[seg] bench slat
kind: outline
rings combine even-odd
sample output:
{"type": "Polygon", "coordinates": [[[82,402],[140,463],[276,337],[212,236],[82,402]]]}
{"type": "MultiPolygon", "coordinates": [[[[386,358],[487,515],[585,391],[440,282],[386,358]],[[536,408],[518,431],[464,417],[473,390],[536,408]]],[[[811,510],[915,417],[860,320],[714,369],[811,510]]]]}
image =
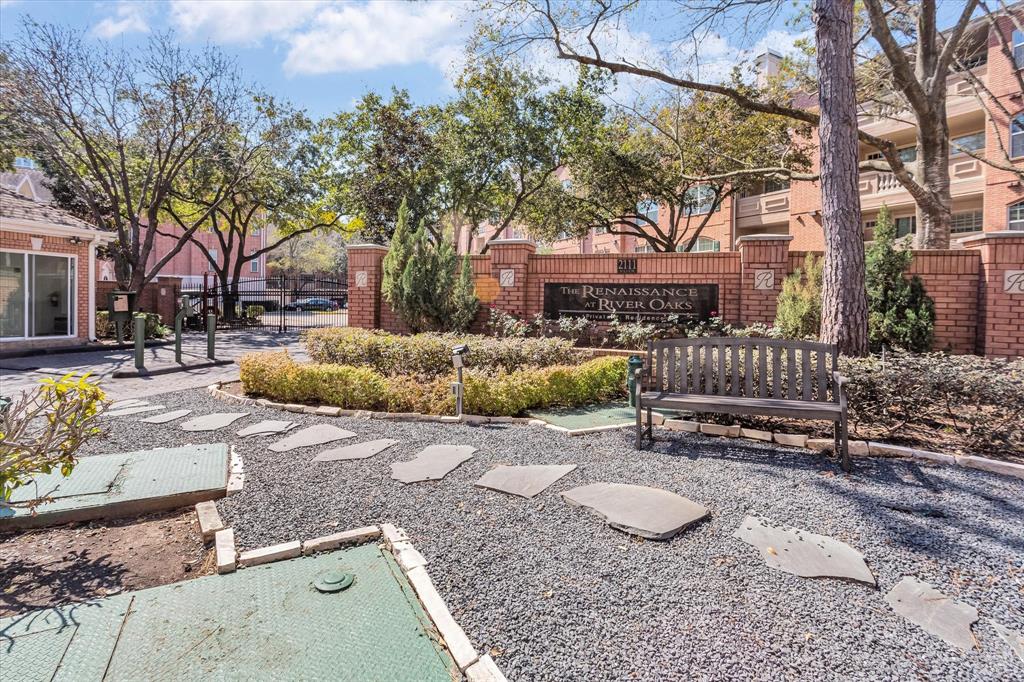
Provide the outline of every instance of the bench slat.
{"type": "Polygon", "coordinates": [[[778,346],[773,346],[772,379],[772,397],[777,398],[781,397],[781,388],[782,372],[781,359],[782,347],[778,346]]]}
{"type": "Polygon", "coordinates": [[[786,353],[787,375],[787,398],[791,400],[796,398],[797,394],[797,385],[796,358],[797,348],[788,348],[786,353]]]}
{"type": "Polygon", "coordinates": [[[745,397],[754,397],[753,390],[753,376],[754,372],[753,357],[753,350],[754,342],[746,343],[745,350],[744,371],[745,397]]]}
{"type": "Polygon", "coordinates": [[[667,362],[668,380],[668,391],[672,392],[676,392],[676,383],[675,379],[676,371],[676,347],[672,346],[667,349],[668,358],[667,362]]]}
{"type": "Polygon", "coordinates": [[[758,398],[768,398],[768,346],[763,344],[759,344],[758,353],[759,351],[759,369],[757,393],[758,398]]]}
{"type": "Polygon", "coordinates": [[[801,380],[803,401],[812,401],[813,376],[811,372],[810,360],[811,352],[804,349],[801,353],[801,380]]]}
{"type": "Polygon", "coordinates": [[[648,406],[702,412],[789,417],[830,420],[838,419],[841,412],[839,405],[833,402],[805,402],[798,400],[792,401],[784,399],[739,398],[727,396],[713,396],[685,395],[651,392],[642,394],[641,399],[643,406],[648,406]]]}
{"type": "Polygon", "coordinates": [[[817,365],[816,369],[817,385],[817,394],[816,399],[820,401],[826,401],[828,398],[828,387],[826,371],[826,352],[818,349],[817,354],[817,365]]]}
{"type": "Polygon", "coordinates": [[[714,389],[713,366],[713,347],[709,345],[704,347],[704,358],[703,379],[704,383],[700,393],[707,394],[713,393],[714,389]]]}
{"type": "Polygon", "coordinates": [[[726,379],[726,345],[722,343],[717,344],[718,366],[717,380],[718,382],[717,391],[719,395],[726,395],[727,382],[726,379]]]}
{"type": "Polygon", "coordinates": [[[734,396],[740,395],[739,372],[739,345],[733,344],[731,348],[731,370],[730,393],[734,396]]]}

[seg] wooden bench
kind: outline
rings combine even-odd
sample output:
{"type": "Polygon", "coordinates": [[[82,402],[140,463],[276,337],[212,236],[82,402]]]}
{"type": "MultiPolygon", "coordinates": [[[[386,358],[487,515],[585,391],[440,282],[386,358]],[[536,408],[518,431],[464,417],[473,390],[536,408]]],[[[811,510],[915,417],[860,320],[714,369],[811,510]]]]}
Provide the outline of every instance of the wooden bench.
{"type": "Polygon", "coordinates": [[[653,408],[709,413],[765,416],[834,421],[835,451],[840,454],[844,470],[849,470],[850,462],[848,449],[846,380],[837,370],[838,351],[834,345],[813,342],[758,338],[713,337],[648,341],[645,364],[636,370],[636,448],[641,449],[644,435],[653,438],[651,412],[653,408]],[[642,410],[647,411],[647,426],[643,424],[642,410]]]}

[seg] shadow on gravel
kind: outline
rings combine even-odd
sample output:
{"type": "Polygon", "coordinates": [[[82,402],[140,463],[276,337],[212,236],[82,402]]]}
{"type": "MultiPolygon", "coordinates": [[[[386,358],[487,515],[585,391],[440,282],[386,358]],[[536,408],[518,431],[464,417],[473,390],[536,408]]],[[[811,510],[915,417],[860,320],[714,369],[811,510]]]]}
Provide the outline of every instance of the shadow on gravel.
{"type": "MultiPolygon", "coordinates": [[[[937,558],[960,551],[977,552],[979,540],[985,539],[1017,552],[1024,552],[1024,524],[1011,524],[1012,530],[1007,532],[1007,519],[1024,518],[1024,506],[1019,495],[1019,481],[971,470],[953,469],[953,476],[938,475],[943,469],[898,459],[856,458],[850,475],[843,474],[837,460],[829,455],[809,453],[772,445],[729,439],[712,438],[684,433],[662,434],[636,454],[652,454],[683,458],[697,462],[704,460],[754,465],[758,477],[783,480],[789,478],[789,472],[819,473],[804,482],[856,508],[855,513],[871,521],[891,542],[937,558]]],[[[633,429],[621,431],[624,444],[632,449],[633,429]]]]}

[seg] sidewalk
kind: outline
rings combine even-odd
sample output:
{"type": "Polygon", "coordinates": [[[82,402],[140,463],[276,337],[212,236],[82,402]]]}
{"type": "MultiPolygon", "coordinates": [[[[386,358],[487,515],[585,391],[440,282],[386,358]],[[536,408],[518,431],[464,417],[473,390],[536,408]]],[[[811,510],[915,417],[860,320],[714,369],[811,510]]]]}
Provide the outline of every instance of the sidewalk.
{"type": "MultiPolygon", "coordinates": [[[[0,360],[0,393],[9,396],[34,387],[40,379],[72,373],[85,374],[100,379],[101,386],[111,398],[118,399],[148,396],[191,388],[202,387],[238,374],[235,364],[194,369],[171,374],[115,379],[112,374],[118,370],[134,370],[134,353],[130,350],[91,350],[85,352],[54,355],[42,355],[0,360]]],[[[284,348],[299,360],[307,358],[297,332],[275,333],[258,330],[218,331],[216,351],[216,358],[234,360],[246,353],[284,348]]],[[[189,333],[183,336],[182,351],[185,363],[200,361],[206,358],[206,334],[189,333]]],[[[174,363],[174,344],[167,346],[146,348],[145,367],[163,367],[174,363]]]]}

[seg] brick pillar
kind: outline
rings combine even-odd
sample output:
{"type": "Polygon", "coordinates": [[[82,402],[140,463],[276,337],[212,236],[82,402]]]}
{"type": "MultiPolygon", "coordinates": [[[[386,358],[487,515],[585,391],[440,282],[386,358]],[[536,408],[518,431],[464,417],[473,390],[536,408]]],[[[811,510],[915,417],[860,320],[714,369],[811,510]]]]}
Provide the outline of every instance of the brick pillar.
{"type": "Polygon", "coordinates": [[[504,239],[493,241],[489,250],[490,260],[490,275],[499,283],[499,290],[493,304],[499,309],[522,318],[527,315],[527,287],[529,258],[536,253],[536,245],[533,241],[525,239],[504,239]]]}
{"type": "Polygon", "coordinates": [[[964,247],[978,250],[980,254],[980,269],[978,283],[978,307],[977,352],[988,357],[1024,357],[1024,231],[1001,231],[985,233],[962,240],[964,247]]]}
{"type": "Polygon", "coordinates": [[[736,240],[741,256],[740,319],[745,324],[759,323],[773,324],[775,319],[777,300],[784,279],[788,273],[788,264],[789,243],[794,238],[790,235],[776,234],[742,236],[736,240]]]}
{"type": "Polygon", "coordinates": [[[348,259],[347,279],[348,283],[348,326],[371,329],[380,328],[381,312],[381,291],[383,260],[388,251],[386,247],[377,245],[351,245],[347,247],[348,259]]]}

